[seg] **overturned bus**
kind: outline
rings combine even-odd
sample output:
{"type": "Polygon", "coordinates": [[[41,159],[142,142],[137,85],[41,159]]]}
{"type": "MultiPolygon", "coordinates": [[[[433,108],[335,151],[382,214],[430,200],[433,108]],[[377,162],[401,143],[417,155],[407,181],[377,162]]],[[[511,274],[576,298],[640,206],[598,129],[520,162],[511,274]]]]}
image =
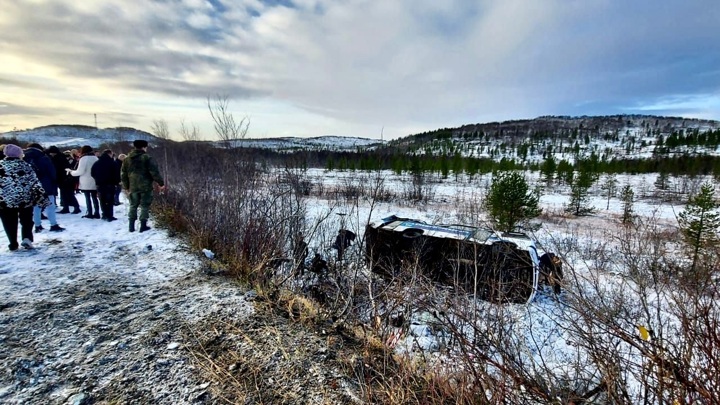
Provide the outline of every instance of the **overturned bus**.
{"type": "Polygon", "coordinates": [[[560,283],[562,279],[562,268],[560,260],[552,252],[539,255],[535,242],[525,233],[509,233],[494,231],[488,228],[460,225],[435,225],[408,218],[400,218],[394,215],[368,224],[366,228],[366,255],[373,272],[391,277],[402,277],[414,269],[435,280],[463,288],[467,292],[489,301],[523,303],[532,301],[542,282],[550,285],[556,293],[560,293],[560,283]]]}

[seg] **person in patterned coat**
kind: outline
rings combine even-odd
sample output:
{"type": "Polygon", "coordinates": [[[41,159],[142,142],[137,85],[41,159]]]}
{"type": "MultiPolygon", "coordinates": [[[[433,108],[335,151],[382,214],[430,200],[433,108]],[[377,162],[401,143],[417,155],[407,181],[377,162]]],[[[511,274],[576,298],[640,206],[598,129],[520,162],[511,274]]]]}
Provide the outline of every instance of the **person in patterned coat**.
{"type": "Polygon", "coordinates": [[[140,209],[140,233],[150,229],[147,225],[147,220],[149,217],[149,208],[153,199],[153,182],[157,183],[160,187],[161,192],[165,190],[165,184],[155,160],[147,154],[148,142],[145,140],[136,140],[132,143],[135,149],[130,152],[123,162],[121,169],[121,180],[123,189],[127,192],[130,203],[128,212],[129,226],[129,231],[134,233],[137,216],[138,206],[140,209]]]}
{"type": "Polygon", "coordinates": [[[20,147],[9,143],[4,149],[5,157],[0,163],[0,216],[5,232],[10,243],[8,247],[11,251],[17,250],[19,246],[29,249],[33,249],[33,208],[37,206],[44,208],[49,206],[50,202],[32,166],[21,158],[25,155],[20,147]],[[22,242],[18,244],[17,239],[18,221],[20,222],[22,242]]]}

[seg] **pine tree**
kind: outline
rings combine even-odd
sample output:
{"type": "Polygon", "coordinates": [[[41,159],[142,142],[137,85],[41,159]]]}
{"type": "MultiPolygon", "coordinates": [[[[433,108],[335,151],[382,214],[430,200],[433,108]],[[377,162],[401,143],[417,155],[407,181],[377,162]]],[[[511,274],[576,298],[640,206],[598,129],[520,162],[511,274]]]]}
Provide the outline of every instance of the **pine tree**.
{"type": "Polygon", "coordinates": [[[609,210],[609,205],[611,198],[615,196],[617,189],[617,185],[618,181],[614,175],[610,174],[606,178],[601,187],[602,190],[605,191],[607,198],[607,203],[606,210],[609,210]]]}
{"type": "Polygon", "coordinates": [[[661,171],[658,175],[655,182],[654,183],[655,187],[659,190],[664,191],[668,190],[670,187],[670,180],[667,172],[663,171],[661,171]]]}
{"type": "Polygon", "coordinates": [[[634,193],[630,185],[625,185],[621,191],[622,209],[623,207],[622,223],[625,225],[629,225],[633,223],[633,211],[634,193]]]}
{"type": "Polygon", "coordinates": [[[690,248],[692,257],[692,264],[691,269],[694,270],[701,254],[718,244],[718,231],[720,228],[720,214],[717,210],[720,205],[715,201],[714,188],[709,182],[702,185],[699,193],[690,199],[684,211],[678,215],[678,222],[685,241],[690,248]]]}
{"type": "Polygon", "coordinates": [[[590,206],[589,193],[589,188],[593,185],[597,178],[597,175],[587,170],[581,170],[571,184],[571,200],[566,208],[566,212],[570,212],[577,216],[588,215],[594,212],[595,208],[590,206]]]}
{"type": "Polygon", "coordinates": [[[516,226],[540,215],[541,211],[539,207],[539,190],[529,190],[529,185],[523,176],[517,172],[501,172],[493,176],[492,182],[486,200],[486,206],[490,217],[496,228],[501,231],[509,232],[516,228],[516,226]]]}
{"type": "Polygon", "coordinates": [[[552,183],[557,167],[555,160],[551,154],[545,159],[541,165],[540,171],[541,171],[543,177],[548,185],[552,183]]]}

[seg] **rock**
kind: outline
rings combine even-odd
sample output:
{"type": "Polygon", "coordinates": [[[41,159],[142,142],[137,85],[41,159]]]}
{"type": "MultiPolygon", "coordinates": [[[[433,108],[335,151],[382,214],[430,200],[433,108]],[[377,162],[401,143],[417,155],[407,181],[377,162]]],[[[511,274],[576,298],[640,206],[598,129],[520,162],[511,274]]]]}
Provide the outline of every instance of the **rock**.
{"type": "Polygon", "coordinates": [[[167,348],[169,350],[174,350],[178,348],[181,344],[178,342],[173,342],[169,344],[168,343],[167,348]]]}
{"type": "Polygon", "coordinates": [[[204,390],[208,388],[210,384],[209,382],[205,383],[204,383],[200,385],[199,385],[197,389],[200,390],[204,390]]]}
{"type": "Polygon", "coordinates": [[[80,392],[82,393],[77,393],[69,397],[67,403],[69,405],[84,405],[89,403],[87,394],[80,392]]]}

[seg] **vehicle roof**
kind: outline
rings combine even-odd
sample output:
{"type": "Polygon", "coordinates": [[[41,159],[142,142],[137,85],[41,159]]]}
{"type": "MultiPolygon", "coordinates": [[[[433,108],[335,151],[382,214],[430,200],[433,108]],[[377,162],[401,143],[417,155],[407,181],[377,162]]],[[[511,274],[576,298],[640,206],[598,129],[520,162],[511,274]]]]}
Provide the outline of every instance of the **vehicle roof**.
{"type": "Polygon", "coordinates": [[[429,224],[419,220],[408,218],[400,218],[394,215],[369,224],[372,228],[389,230],[400,233],[408,229],[422,229],[424,236],[461,240],[485,244],[491,244],[500,241],[505,241],[515,243],[519,249],[526,249],[535,248],[535,243],[529,236],[523,233],[515,232],[503,233],[505,232],[495,231],[489,228],[456,224],[429,224]]]}

